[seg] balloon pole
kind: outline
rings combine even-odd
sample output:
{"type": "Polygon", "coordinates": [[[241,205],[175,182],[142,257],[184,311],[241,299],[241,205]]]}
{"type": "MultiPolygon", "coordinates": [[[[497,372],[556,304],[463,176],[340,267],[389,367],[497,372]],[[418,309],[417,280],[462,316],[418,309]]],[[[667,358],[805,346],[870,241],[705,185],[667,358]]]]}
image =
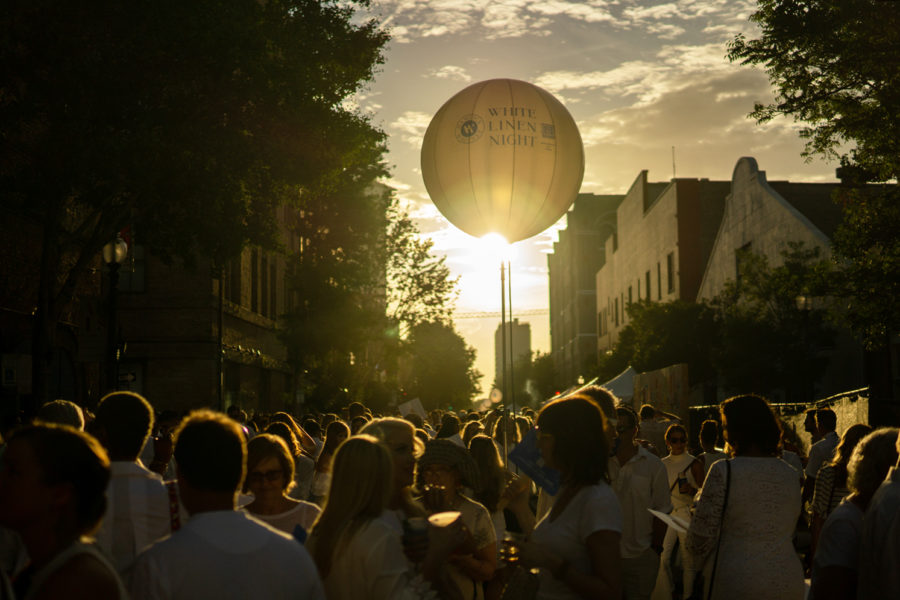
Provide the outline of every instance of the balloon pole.
{"type": "MultiPolygon", "coordinates": [[[[505,279],[505,263],[501,260],[500,270],[501,304],[501,354],[502,376],[502,393],[505,405],[506,397],[508,392],[507,379],[507,368],[506,351],[507,347],[506,340],[506,302],[505,279]]],[[[504,465],[508,465],[508,452],[506,422],[503,423],[504,431],[504,449],[503,453],[504,465]]]]}
{"type": "Polygon", "coordinates": [[[514,353],[513,334],[514,336],[513,318],[511,276],[511,262],[507,260],[507,277],[509,312],[509,320],[510,324],[509,331],[509,380],[513,414],[515,415],[516,411],[515,385],[514,380],[514,361],[515,357],[514,353]]]}

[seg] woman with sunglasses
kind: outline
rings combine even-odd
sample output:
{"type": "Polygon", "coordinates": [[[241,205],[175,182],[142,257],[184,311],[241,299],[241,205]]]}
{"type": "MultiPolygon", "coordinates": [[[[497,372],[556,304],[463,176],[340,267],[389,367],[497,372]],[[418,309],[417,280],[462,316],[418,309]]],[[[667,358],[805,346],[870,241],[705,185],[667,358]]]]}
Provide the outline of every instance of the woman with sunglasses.
{"type": "Polygon", "coordinates": [[[244,493],[253,493],[253,501],[245,507],[250,514],[275,528],[299,538],[303,539],[320,513],[319,507],[311,503],[294,499],[288,495],[294,485],[294,460],[283,439],[273,434],[261,434],[251,439],[247,446],[247,474],[244,484],[244,493]]]}
{"type": "MultiPolygon", "coordinates": [[[[670,452],[661,460],[666,466],[673,509],[671,515],[689,523],[692,500],[699,486],[694,476],[692,466],[695,462],[695,457],[687,452],[687,431],[681,424],[672,424],[665,433],[666,446],[670,452]]],[[[668,528],[663,543],[663,550],[660,557],[661,583],[672,588],[673,579],[670,562],[677,538],[682,549],[685,544],[685,533],[678,533],[672,528],[668,528]]],[[[690,596],[693,586],[696,572],[687,553],[682,552],[684,598],[690,596]]]]}

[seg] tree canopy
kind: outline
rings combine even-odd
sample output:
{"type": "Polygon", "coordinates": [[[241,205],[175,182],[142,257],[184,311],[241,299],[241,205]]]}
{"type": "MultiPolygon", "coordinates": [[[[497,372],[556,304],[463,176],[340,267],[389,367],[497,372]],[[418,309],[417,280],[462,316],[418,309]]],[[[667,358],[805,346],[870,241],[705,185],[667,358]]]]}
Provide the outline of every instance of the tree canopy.
{"type": "Polygon", "coordinates": [[[40,374],[57,320],[104,244],[129,225],[137,239],[159,257],[189,260],[202,255],[220,262],[236,255],[247,242],[275,246],[274,206],[299,202],[301,189],[317,186],[323,174],[338,174],[353,157],[354,139],[377,139],[362,146],[366,152],[383,137],[365,118],[346,108],[343,101],[373,78],[388,37],[376,21],[356,19],[356,9],[367,2],[327,0],[201,0],[195,1],[58,3],[45,0],[9,1],[0,15],[0,138],[5,146],[0,162],[0,181],[6,206],[43,225],[39,291],[33,352],[36,395],[41,396],[40,374]]]}
{"type": "Polygon", "coordinates": [[[871,181],[886,181],[900,176],[900,89],[896,84],[900,77],[900,14],[895,3],[879,0],[760,0],[750,19],[760,27],[760,36],[754,40],[738,34],[729,45],[728,57],[743,64],[763,66],[776,90],[776,102],[756,105],[752,115],[763,123],[778,115],[787,115],[806,124],[800,135],[807,140],[805,156],[819,155],[841,159],[845,164],[858,166],[868,172],[871,181]]]}
{"type": "Polygon", "coordinates": [[[408,344],[409,359],[407,375],[401,379],[405,391],[410,398],[419,397],[425,409],[453,407],[455,409],[468,408],[474,395],[478,390],[478,383],[482,375],[474,368],[475,352],[455,330],[451,324],[435,322],[420,322],[412,327],[408,344]]]}

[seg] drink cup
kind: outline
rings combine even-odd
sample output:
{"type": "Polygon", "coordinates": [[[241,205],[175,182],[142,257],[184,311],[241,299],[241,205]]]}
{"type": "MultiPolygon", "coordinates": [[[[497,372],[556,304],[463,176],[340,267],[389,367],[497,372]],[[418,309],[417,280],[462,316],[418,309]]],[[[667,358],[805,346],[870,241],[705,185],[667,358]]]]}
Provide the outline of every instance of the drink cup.
{"type": "Polygon", "coordinates": [[[442,528],[451,525],[461,518],[461,514],[459,511],[446,511],[444,512],[436,513],[428,517],[428,522],[433,526],[442,528]]]}

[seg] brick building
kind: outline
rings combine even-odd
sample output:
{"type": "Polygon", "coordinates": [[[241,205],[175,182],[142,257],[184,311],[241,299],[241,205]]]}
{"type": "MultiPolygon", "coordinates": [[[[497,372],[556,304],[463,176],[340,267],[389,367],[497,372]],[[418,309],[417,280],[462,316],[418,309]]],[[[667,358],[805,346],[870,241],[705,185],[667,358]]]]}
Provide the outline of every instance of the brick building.
{"type": "Polygon", "coordinates": [[[552,253],[548,255],[551,353],[559,383],[565,386],[573,383],[597,363],[597,314],[595,274],[605,264],[607,256],[616,248],[616,210],[624,197],[620,195],[579,194],[567,215],[567,227],[559,232],[559,239],[554,244],[552,253]]]}
{"type": "Polygon", "coordinates": [[[626,309],[631,302],[644,299],[662,302],[678,299],[692,301],[697,299],[701,281],[723,214],[725,198],[729,190],[729,182],[679,178],[666,182],[648,182],[647,171],[641,171],[616,211],[617,235],[605,241],[605,261],[595,273],[598,330],[595,338],[599,352],[611,351],[628,320],[626,309]]]}

